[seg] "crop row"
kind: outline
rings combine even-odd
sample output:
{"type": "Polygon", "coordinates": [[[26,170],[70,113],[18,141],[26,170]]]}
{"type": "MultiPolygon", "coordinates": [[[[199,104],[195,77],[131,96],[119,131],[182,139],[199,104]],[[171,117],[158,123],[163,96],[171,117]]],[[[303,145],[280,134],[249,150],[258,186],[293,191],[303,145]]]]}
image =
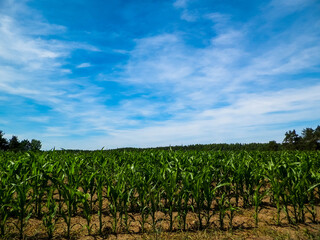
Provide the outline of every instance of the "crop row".
{"type": "Polygon", "coordinates": [[[320,152],[291,152],[287,151],[275,152],[231,152],[147,150],[143,151],[114,151],[78,152],[56,151],[32,153],[20,153],[0,152],[0,235],[5,236],[10,221],[15,224],[19,232],[19,238],[23,240],[25,226],[30,218],[41,218],[50,240],[53,237],[57,220],[62,218],[66,225],[66,237],[70,238],[73,216],[80,215],[85,218],[88,235],[92,234],[92,217],[97,214],[99,219],[98,233],[103,235],[103,228],[106,224],[103,219],[105,215],[110,216],[113,232],[128,231],[135,212],[140,214],[139,222],[142,233],[146,230],[146,224],[151,224],[153,231],[157,231],[160,220],[155,213],[162,212],[168,217],[169,231],[173,231],[174,221],[178,222],[179,228],[183,231],[188,230],[187,217],[191,212],[197,215],[199,229],[211,226],[212,216],[217,215],[220,228],[232,228],[234,217],[239,208],[253,208],[255,224],[259,224],[259,213],[264,206],[266,199],[278,210],[275,219],[281,224],[280,212],[284,210],[288,223],[305,223],[307,214],[313,222],[317,221],[316,207],[320,200],[319,190],[320,180],[320,152]]]}

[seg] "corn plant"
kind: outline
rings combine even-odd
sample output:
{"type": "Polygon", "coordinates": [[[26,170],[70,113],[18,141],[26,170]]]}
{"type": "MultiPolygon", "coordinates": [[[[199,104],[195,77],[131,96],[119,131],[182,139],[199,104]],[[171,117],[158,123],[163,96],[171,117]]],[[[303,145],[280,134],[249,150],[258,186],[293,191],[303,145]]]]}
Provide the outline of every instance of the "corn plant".
{"type": "Polygon", "coordinates": [[[14,202],[13,209],[17,214],[18,216],[18,223],[16,224],[15,225],[19,231],[19,239],[23,239],[24,237],[23,235],[25,226],[26,226],[28,220],[31,216],[32,212],[32,201],[29,201],[30,197],[31,199],[30,192],[31,186],[29,182],[31,178],[26,174],[22,176],[15,176],[17,177],[16,182],[12,184],[15,192],[17,196],[14,202]]]}
{"type": "Polygon", "coordinates": [[[86,170],[86,171],[81,177],[80,181],[80,185],[82,188],[84,193],[89,195],[90,199],[89,200],[89,206],[92,212],[93,210],[94,203],[93,198],[94,194],[95,196],[96,190],[96,186],[95,179],[97,172],[88,167],[89,168],[85,168],[86,170]]]}
{"type": "Polygon", "coordinates": [[[58,211],[58,205],[55,201],[53,197],[53,188],[52,188],[48,190],[47,194],[47,198],[46,202],[47,212],[45,212],[44,211],[42,221],[43,219],[43,224],[46,228],[47,233],[48,235],[48,239],[52,239],[55,228],[56,223],[58,219],[57,213],[58,211]]]}
{"type": "Polygon", "coordinates": [[[150,201],[150,190],[152,190],[153,180],[153,176],[146,171],[146,169],[139,169],[135,174],[136,181],[135,188],[138,195],[138,205],[141,216],[140,224],[142,233],[143,232],[145,232],[145,225],[147,221],[147,219],[151,211],[151,208],[149,207],[150,201]]]}
{"type": "MultiPolygon", "coordinates": [[[[312,186],[308,189],[309,194],[310,192],[310,197],[309,201],[311,206],[306,206],[307,211],[311,214],[312,217],[311,218],[312,222],[315,223],[317,222],[317,218],[316,203],[316,199],[314,191],[314,189],[320,186],[320,178],[319,179],[319,183],[317,183],[312,186]]],[[[320,173],[319,176],[320,177],[320,173]]]]}
{"type": "Polygon", "coordinates": [[[179,151],[150,149],[152,150],[116,150],[92,152],[71,151],[56,151],[29,153],[0,153],[0,235],[5,235],[9,217],[18,229],[20,239],[24,238],[24,231],[29,218],[41,218],[50,240],[53,236],[56,222],[61,216],[67,225],[66,234],[69,239],[71,235],[73,217],[81,215],[86,219],[86,227],[89,235],[92,234],[92,218],[96,213],[94,209],[98,208],[99,226],[99,234],[103,235],[103,215],[108,214],[111,218],[112,232],[116,234],[122,231],[130,232],[130,224],[135,221],[134,215],[138,214],[142,233],[147,230],[147,224],[151,225],[154,232],[160,231],[162,218],[157,218],[157,213],[161,210],[169,221],[169,231],[173,231],[176,218],[180,231],[188,230],[187,216],[193,211],[196,215],[199,228],[210,227],[213,215],[218,214],[220,228],[225,229],[226,215],[229,221],[229,228],[233,229],[233,219],[239,207],[253,208],[253,219],[257,228],[259,221],[259,213],[263,206],[263,200],[269,198],[271,203],[276,209],[276,223],[281,224],[280,214],[283,210],[289,224],[305,223],[309,213],[311,221],[318,222],[317,210],[320,198],[320,170],[319,152],[285,151],[274,152],[216,151],[179,151]]]}
{"type": "Polygon", "coordinates": [[[216,202],[218,207],[219,213],[219,217],[220,229],[224,229],[224,218],[227,212],[228,208],[226,201],[226,195],[225,193],[221,193],[223,194],[219,197],[221,198],[216,198],[216,202]]]}
{"type": "Polygon", "coordinates": [[[267,171],[266,172],[266,176],[271,186],[270,190],[272,194],[272,198],[276,205],[277,211],[276,222],[278,226],[280,223],[281,201],[281,197],[282,193],[284,190],[286,183],[287,182],[283,181],[284,178],[282,172],[283,174],[283,170],[281,167],[281,163],[279,160],[271,158],[266,167],[267,171]]]}
{"type": "Polygon", "coordinates": [[[85,226],[88,232],[88,235],[91,235],[92,226],[91,225],[92,213],[92,209],[91,207],[89,197],[90,199],[90,194],[86,193],[87,194],[82,193],[84,194],[80,194],[79,200],[80,198],[80,203],[82,204],[83,214],[86,220],[86,224],[85,226]]]}
{"type": "Polygon", "coordinates": [[[103,188],[105,183],[104,180],[104,175],[100,173],[102,172],[97,172],[97,174],[98,174],[96,178],[97,190],[98,209],[99,225],[99,234],[102,235],[102,231],[103,225],[102,219],[103,203],[103,199],[104,195],[103,192],[103,188]]]}
{"type": "Polygon", "coordinates": [[[192,173],[187,171],[183,171],[181,174],[182,182],[182,186],[179,192],[177,202],[177,207],[179,222],[180,228],[182,231],[186,231],[187,219],[187,215],[189,211],[190,206],[189,208],[188,202],[191,196],[191,187],[193,179],[193,175],[192,173]]]}
{"type": "Polygon", "coordinates": [[[106,196],[108,200],[109,204],[109,210],[111,215],[113,219],[112,224],[112,229],[115,234],[117,232],[118,220],[119,220],[118,216],[118,212],[121,208],[120,201],[121,198],[125,188],[124,187],[125,183],[121,177],[121,173],[118,173],[111,177],[107,180],[107,194],[106,196]]]}
{"type": "Polygon", "coordinates": [[[162,174],[162,185],[164,190],[163,192],[165,200],[164,212],[169,215],[169,230],[172,231],[173,229],[173,220],[174,222],[173,214],[173,210],[174,210],[177,199],[178,185],[178,180],[179,170],[177,169],[172,168],[167,165],[166,165],[161,174],[162,174]]]}
{"type": "Polygon", "coordinates": [[[60,193],[66,206],[66,211],[61,211],[62,218],[63,218],[67,226],[67,238],[70,239],[71,227],[72,227],[71,222],[72,217],[75,213],[75,208],[79,203],[83,193],[79,191],[76,187],[69,184],[66,184],[58,179],[56,182],[57,185],[60,190],[60,193]]]}
{"type": "Polygon", "coordinates": [[[0,236],[4,236],[6,232],[6,224],[12,205],[12,201],[14,190],[14,186],[11,185],[8,178],[6,177],[4,173],[2,173],[0,179],[0,236]]]}
{"type": "Polygon", "coordinates": [[[200,229],[202,229],[202,217],[203,219],[202,210],[204,209],[205,203],[205,199],[203,187],[204,183],[202,182],[204,181],[203,174],[198,174],[194,177],[194,181],[192,183],[192,195],[196,205],[195,210],[198,218],[199,228],[200,229]]]}
{"type": "Polygon", "coordinates": [[[261,204],[263,199],[266,195],[269,192],[265,191],[262,191],[262,187],[264,186],[264,182],[261,182],[256,188],[254,192],[253,199],[254,208],[254,212],[255,226],[258,227],[259,218],[258,217],[259,212],[262,210],[261,204]]]}
{"type": "Polygon", "coordinates": [[[123,186],[120,197],[119,198],[119,213],[120,225],[124,228],[126,232],[129,232],[130,223],[130,219],[134,219],[133,218],[129,213],[130,204],[133,197],[135,184],[135,178],[131,175],[129,175],[133,173],[129,171],[133,169],[133,166],[129,164],[125,166],[123,166],[123,171],[121,175],[119,176],[123,179],[121,181],[125,184],[121,185],[123,186]]]}
{"type": "Polygon", "coordinates": [[[33,195],[34,209],[35,215],[40,219],[41,219],[42,209],[42,201],[45,193],[47,189],[47,186],[48,178],[46,177],[48,170],[46,169],[49,163],[50,162],[45,162],[45,156],[37,157],[35,153],[28,153],[30,154],[31,166],[31,175],[35,177],[32,178],[31,184],[30,182],[33,195]]]}

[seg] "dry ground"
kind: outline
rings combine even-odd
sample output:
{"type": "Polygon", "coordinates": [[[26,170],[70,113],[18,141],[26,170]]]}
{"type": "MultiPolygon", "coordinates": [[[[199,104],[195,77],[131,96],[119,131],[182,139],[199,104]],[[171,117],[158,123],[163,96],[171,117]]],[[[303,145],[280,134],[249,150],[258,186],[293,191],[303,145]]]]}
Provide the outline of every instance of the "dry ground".
{"type": "MultiPolygon", "coordinates": [[[[137,214],[131,214],[135,220],[131,222],[129,233],[123,229],[116,235],[111,233],[111,218],[107,216],[102,217],[105,224],[102,237],[98,233],[98,227],[99,223],[97,213],[92,217],[92,235],[88,236],[85,219],[79,216],[72,218],[72,222],[71,239],[91,240],[110,239],[174,239],[178,240],[187,239],[263,239],[320,239],[320,206],[317,207],[318,218],[316,223],[312,223],[308,214],[306,224],[288,224],[283,211],[281,214],[281,225],[276,225],[276,209],[269,205],[265,205],[259,214],[259,227],[256,229],[253,216],[253,209],[241,209],[237,211],[233,221],[233,230],[228,227],[229,220],[227,216],[225,218],[225,229],[220,231],[219,227],[218,214],[215,214],[212,219],[211,224],[208,228],[202,230],[198,230],[199,224],[195,213],[188,213],[188,231],[182,233],[179,229],[178,221],[175,219],[174,232],[168,232],[169,224],[169,218],[162,213],[157,214],[157,218],[164,218],[157,226],[157,233],[153,232],[151,226],[147,225],[146,233],[141,233],[139,220],[140,216],[137,214]]],[[[46,232],[41,220],[31,218],[28,222],[25,232],[25,239],[33,240],[38,239],[47,239],[46,232]]],[[[57,223],[54,235],[54,239],[61,240],[66,239],[66,225],[61,217],[57,223]]],[[[17,221],[16,219],[9,219],[8,234],[2,239],[18,239],[18,232],[13,223],[17,221]]]]}

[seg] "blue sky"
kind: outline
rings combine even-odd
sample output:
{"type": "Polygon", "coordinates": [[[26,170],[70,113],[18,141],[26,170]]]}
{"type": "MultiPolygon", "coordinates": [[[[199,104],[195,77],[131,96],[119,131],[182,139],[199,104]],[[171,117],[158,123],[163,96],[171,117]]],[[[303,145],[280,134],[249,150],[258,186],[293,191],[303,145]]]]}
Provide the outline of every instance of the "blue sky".
{"type": "Polygon", "coordinates": [[[179,0],[175,1],[157,0],[68,0],[64,1],[42,0],[0,0],[0,129],[6,133],[5,137],[18,136],[20,140],[36,138],[42,141],[43,149],[61,148],[84,149],[93,149],[125,147],[143,147],[206,143],[265,142],[272,140],[281,142],[287,130],[295,129],[299,132],[305,127],[315,127],[320,124],[320,2],[316,0],[273,0],[269,1],[203,0],[179,0]]]}

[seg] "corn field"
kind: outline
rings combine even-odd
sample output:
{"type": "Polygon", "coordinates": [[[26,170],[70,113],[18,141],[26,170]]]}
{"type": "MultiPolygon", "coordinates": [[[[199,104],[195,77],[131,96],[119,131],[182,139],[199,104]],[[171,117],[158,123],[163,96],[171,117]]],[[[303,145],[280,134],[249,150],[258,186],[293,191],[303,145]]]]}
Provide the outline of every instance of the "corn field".
{"type": "Polygon", "coordinates": [[[285,220],[279,216],[284,214],[286,223],[293,224],[305,223],[307,219],[318,223],[317,208],[320,204],[320,152],[312,151],[247,152],[243,151],[186,151],[156,150],[118,150],[87,152],[77,152],[59,151],[16,153],[0,152],[0,238],[8,235],[13,227],[18,234],[13,238],[25,239],[25,227],[31,219],[41,219],[44,228],[49,239],[54,239],[57,221],[64,221],[66,239],[71,237],[74,225],[73,220],[76,215],[86,220],[84,226],[88,235],[105,235],[107,226],[111,234],[130,232],[133,223],[138,224],[141,232],[174,231],[187,231],[193,228],[202,229],[211,228],[232,229],[234,225],[233,219],[241,209],[254,209],[252,217],[255,227],[259,227],[259,213],[267,204],[276,209],[275,220],[279,225],[285,220]],[[196,216],[196,221],[192,226],[188,219],[189,214],[196,216]],[[98,219],[97,224],[92,223],[93,218],[98,219]]]}

